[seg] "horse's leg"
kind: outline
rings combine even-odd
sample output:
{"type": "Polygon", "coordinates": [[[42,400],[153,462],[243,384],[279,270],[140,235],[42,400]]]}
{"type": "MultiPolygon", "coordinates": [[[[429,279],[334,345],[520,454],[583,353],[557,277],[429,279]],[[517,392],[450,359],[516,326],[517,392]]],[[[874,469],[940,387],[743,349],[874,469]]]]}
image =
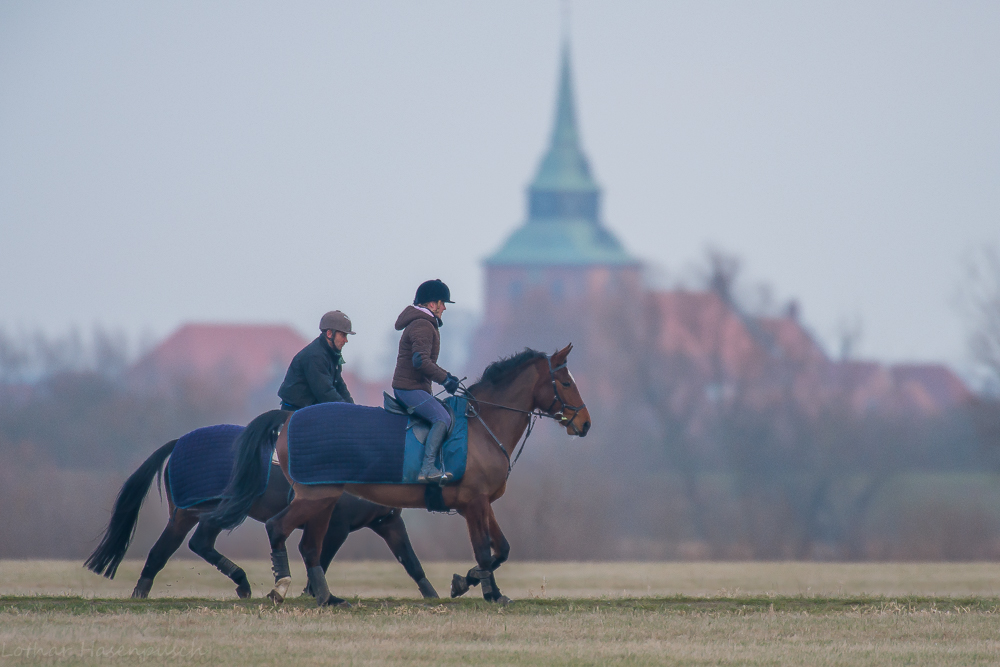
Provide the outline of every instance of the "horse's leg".
{"type": "MultiPolygon", "coordinates": [[[[296,528],[308,524],[317,512],[322,512],[324,524],[320,529],[314,527],[309,533],[310,540],[315,542],[315,566],[323,570],[319,565],[320,546],[333,508],[341,493],[326,498],[307,500],[296,495],[287,507],[265,522],[265,526],[271,548],[272,569],[275,579],[275,586],[267,596],[276,604],[283,602],[291,582],[286,545],[287,538],[296,528]]],[[[300,542],[300,550],[303,548],[300,542]]]]}
{"type": "Polygon", "coordinates": [[[292,529],[285,532],[283,525],[291,507],[291,503],[265,522],[265,527],[271,549],[272,572],[275,579],[275,584],[271,592],[267,596],[275,605],[283,602],[291,582],[290,572],[286,547],[286,540],[292,529]]]}
{"type": "Polygon", "coordinates": [[[375,523],[368,526],[378,535],[383,538],[396,558],[403,566],[406,571],[417,584],[423,598],[438,598],[439,596],[427,578],[420,562],[412,548],[405,525],[402,519],[399,509],[393,509],[390,513],[375,521],[375,523]]]}
{"type": "Polygon", "coordinates": [[[318,606],[324,606],[347,605],[346,601],[331,594],[328,585],[325,575],[325,571],[321,564],[321,557],[325,534],[329,526],[331,516],[339,497],[332,497],[307,502],[312,503],[313,509],[303,527],[303,535],[299,544],[299,549],[307,570],[308,586],[316,599],[318,606]]]}
{"type": "MultiPolygon", "coordinates": [[[[338,502],[331,515],[323,542],[320,557],[320,565],[325,573],[336,554],[344,543],[351,532],[349,518],[345,517],[342,507],[347,504],[338,502]]],[[[303,593],[314,596],[311,586],[308,582],[303,593]]]]}
{"type": "Polygon", "coordinates": [[[165,527],[160,536],[149,552],[142,572],[132,594],[132,598],[147,598],[152,586],[153,580],[169,559],[183,542],[186,536],[198,521],[198,513],[190,510],[176,509],[171,515],[165,527]]]}
{"type": "MultiPolygon", "coordinates": [[[[495,579],[495,570],[508,559],[510,547],[497,522],[491,505],[486,506],[486,524],[492,550],[493,557],[489,569],[489,576],[488,589],[484,587],[484,598],[487,594],[487,590],[492,590],[492,596],[486,599],[506,603],[510,600],[501,594],[495,579]]],[[[470,569],[466,575],[455,574],[452,581],[451,596],[456,597],[463,595],[472,587],[479,585],[483,578],[482,567],[475,567],[470,569]]]]}
{"type": "Polygon", "coordinates": [[[237,586],[236,592],[239,598],[244,599],[251,597],[251,589],[245,571],[215,549],[215,542],[222,529],[208,522],[200,522],[197,528],[188,543],[189,548],[195,553],[214,566],[222,573],[231,579],[237,586]]]}
{"type": "Polygon", "coordinates": [[[489,522],[490,507],[488,497],[483,495],[468,503],[462,512],[466,519],[474,554],[478,567],[470,570],[466,577],[455,575],[452,585],[452,598],[467,592],[469,585],[481,584],[484,598],[489,601],[499,601],[500,593],[494,589],[491,580],[492,576],[491,567],[493,560],[489,522]]]}
{"type": "Polygon", "coordinates": [[[488,528],[494,557],[490,569],[490,585],[497,596],[496,601],[504,603],[509,602],[509,598],[501,594],[495,579],[495,570],[508,559],[510,548],[509,544],[502,532],[496,519],[491,505],[487,505],[488,519],[488,528]]]}

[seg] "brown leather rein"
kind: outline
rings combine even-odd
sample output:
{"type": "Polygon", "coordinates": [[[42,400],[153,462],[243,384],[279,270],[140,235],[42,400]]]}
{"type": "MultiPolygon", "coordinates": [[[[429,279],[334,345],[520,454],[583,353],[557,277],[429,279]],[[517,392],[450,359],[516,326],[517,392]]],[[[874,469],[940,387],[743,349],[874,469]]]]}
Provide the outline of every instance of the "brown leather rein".
{"type": "Polygon", "coordinates": [[[475,402],[476,406],[469,402],[467,409],[467,415],[477,418],[508,461],[507,477],[523,451],[537,419],[541,417],[552,419],[561,425],[569,424],[578,436],[580,432],[572,422],[583,408],[587,407],[584,402],[577,406],[566,402],[559,393],[555,376],[557,371],[567,367],[567,362],[553,368],[551,357],[546,356],[554,396],[546,411],[536,410],[525,410],[482,400],[475,397],[464,384],[459,383],[462,395],[475,402]],[[482,418],[478,405],[486,405],[531,416],[519,450],[516,442],[514,448],[517,452],[512,461],[510,456],[501,442],[482,418]],[[558,412],[551,411],[557,401],[561,404],[558,412]],[[572,417],[566,417],[566,411],[572,411],[572,417]]]}

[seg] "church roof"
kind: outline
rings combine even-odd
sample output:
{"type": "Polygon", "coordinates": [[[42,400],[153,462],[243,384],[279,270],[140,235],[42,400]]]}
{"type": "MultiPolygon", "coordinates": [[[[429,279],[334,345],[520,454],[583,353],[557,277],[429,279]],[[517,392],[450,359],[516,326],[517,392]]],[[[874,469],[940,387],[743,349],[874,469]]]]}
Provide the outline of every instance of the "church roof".
{"type": "Polygon", "coordinates": [[[188,323],[182,326],[136,363],[132,370],[135,377],[147,380],[189,376],[236,377],[251,386],[259,386],[283,375],[293,356],[309,342],[293,328],[284,325],[188,323]]]}
{"type": "Polygon", "coordinates": [[[486,260],[488,266],[522,265],[634,265],[638,263],[624,248],[618,239],[600,221],[600,190],[592,176],[588,160],[581,147],[574,99],[570,58],[568,45],[563,45],[556,110],[549,146],[541,161],[535,177],[528,189],[528,220],[513,233],[500,249],[486,260]]]}

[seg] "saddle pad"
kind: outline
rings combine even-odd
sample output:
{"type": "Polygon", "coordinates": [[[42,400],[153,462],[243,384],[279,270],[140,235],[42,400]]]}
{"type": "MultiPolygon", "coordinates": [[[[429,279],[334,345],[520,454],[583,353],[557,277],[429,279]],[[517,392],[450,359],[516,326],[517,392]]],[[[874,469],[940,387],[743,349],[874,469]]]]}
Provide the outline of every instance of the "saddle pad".
{"type": "MultiPolygon", "coordinates": [[[[235,456],[233,445],[235,440],[243,431],[245,427],[226,424],[197,429],[179,438],[168,461],[168,474],[171,497],[178,508],[186,508],[220,498],[229,480],[235,456]]],[[[258,493],[263,493],[266,488],[270,469],[269,464],[258,493]]]]}
{"type": "Polygon", "coordinates": [[[404,446],[407,430],[407,417],[388,413],[384,409],[338,402],[317,404],[296,411],[288,424],[289,475],[294,481],[302,484],[379,483],[401,483],[403,475],[404,446]]]}
{"type": "MultiPolygon", "coordinates": [[[[468,420],[466,416],[467,399],[459,397],[449,397],[443,401],[453,411],[454,423],[450,435],[442,446],[437,462],[444,470],[453,474],[455,482],[462,478],[466,469],[468,445],[468,420]]],[[[415,483],[423,462],[424,445],[418,441],[412,430],[408,428],[405,445],[402,483],[415,483]]]]}

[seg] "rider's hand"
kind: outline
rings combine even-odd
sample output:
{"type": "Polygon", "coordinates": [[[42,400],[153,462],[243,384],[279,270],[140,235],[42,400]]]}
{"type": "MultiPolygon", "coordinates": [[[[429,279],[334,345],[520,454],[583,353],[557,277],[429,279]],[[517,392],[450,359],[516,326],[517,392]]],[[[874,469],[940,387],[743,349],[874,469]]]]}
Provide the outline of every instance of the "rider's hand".
{"type": "Polygon", "coordinates": [[[453,395],[459,387],[460,380],[455,376],[448,373],[446,380],[442,384],[444,388],[448,393],[453,395]]]}

